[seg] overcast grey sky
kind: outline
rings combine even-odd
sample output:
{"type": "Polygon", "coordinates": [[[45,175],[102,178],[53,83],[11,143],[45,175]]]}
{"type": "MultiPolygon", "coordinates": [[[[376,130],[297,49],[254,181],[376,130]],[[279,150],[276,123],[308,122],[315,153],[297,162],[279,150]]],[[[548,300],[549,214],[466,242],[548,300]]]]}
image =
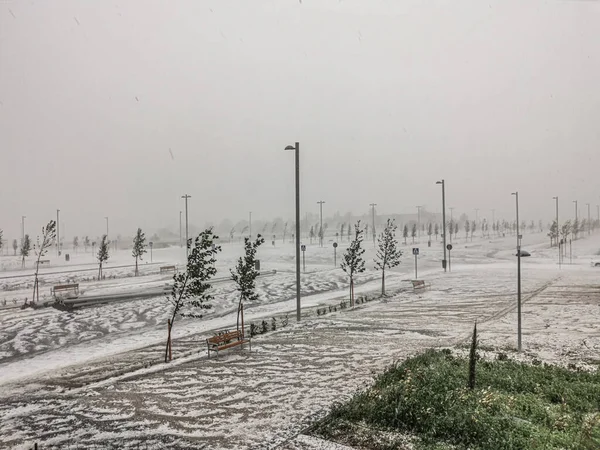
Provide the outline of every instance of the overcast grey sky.
{"type": "Polygon", "coordinates": [[[252,0],[226,1],[86,0],[0,1],[0,137],[1,161],[0,226],[9,240],[20,236],[20,215],[27,215],[27,231],[33,234],[60,209],[68,234],[100,234],[104,229],[104,216],[109,216],[112,230],[126,234],[138,226],[151,230],[164,226],[177,227],[182,194],[190,193],[190,221],[198,224],[246,218],[250,209],[256,218],[294,217],[293,154],[282,149],[297,140],[301,143],[302,210],[318,211],[317,200],[324,199],[326,212],[367,212],[369,203],[376,202],[381,212],[413,212],[418,204],[440,211],[440,189],[433,183],[442,176],[448,183],[448,205],[474,216],[473,208],[480,208],[480,218],[495,207],[497,217],[514,214],[512,191],[519,189],[523,218],[550,220],[554,210],[552,196],[560,195],[564,219],[573,215],[572,200],[579,199],[582,214],[586,203],[600,204],[600,1],[503,1],[252,0]]]}

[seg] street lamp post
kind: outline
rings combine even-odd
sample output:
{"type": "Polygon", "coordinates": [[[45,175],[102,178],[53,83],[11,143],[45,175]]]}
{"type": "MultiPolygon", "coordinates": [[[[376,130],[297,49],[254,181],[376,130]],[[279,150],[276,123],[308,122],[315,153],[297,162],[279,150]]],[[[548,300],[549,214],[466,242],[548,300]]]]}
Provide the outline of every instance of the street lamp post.
{"type": "Polygon", "coordinates": [[[326,202],[324,201],[319,201],[316,203],[320,205],[320,225],[319,234],[320,246],[323,247],[323,227],[322,214],[323,204],[326,202]]]}
{"type": "Polygon", "coordinates": [[[300,293],[300,192],[299,169],[299,144],[297,141],[294,146],[288,145],[285,150],[295,150],[295,189],[296,229],[295,237],[296,251],[296,281],[297,313],[297,321],[301,321],[300,298],[301,298],[300,293]]]}
{"type": "Polygon", "coordinates": [[[561,267],[561,247],[559,239],[559,229],[560,231],[559,224],[559,200],[558,196],[552,198],[556,200],[556,243],[559,251],[558,255],[559,270],[561,267]]]}
{"type": "Polygon", "coordinates": [[[451,226],[450,235],[450,243],[452,243],[452,235],[454,230],[453,215],[453,210],[456,208],[452,207],[449,207],[451,213],[450,228],[451,226]]]}
{"type": "Polygon", "coordinates": [[[24,224],[26,216],[22,216],[22,233],[21,244],[21,248],[23,245],[25,233],[24,230],[24,224]]]}
{"type": "Polygon", "coordinates": [[[511,194],[516,196],[516,215],[517,245],[517,270],[518,274],[517,283],[517,303],[518,325],[518,351],[521,352],[522,350],[521,325],[521,251],[519,229],[519,216],[518,195],[518,191],[511,194]]]}
{"type": "Polygon", "coordinates": [[[370,205],[372,209],[372,226],[373,240],[374,246],[376,245],[376,241],[375,222],[375,207],[378,204],[372,203],[370,205]]]}
{"type": "Polygon", "coordinates": [[[57,238],[57,256],[60,256],[60,241],[59,222],[59,214],[60,210],[58,208],[57,210],[57,218],[56,223],[57,231],[57,235],[56,240],[57,238]]]}
{"type": "Polygon", "coordinates": [[[418,228],[418,239],[420,243],[421,233],[421,226],[420,217],[420,213],[422,206],[417,205],[416,207],[418,211],[418,218],[417,222],[418,228]]]}
{"type": "Polygon", "coordinates": [[[192,197],[191,196],[187,194],[186,194],[181,197],[185,199],[185,233],[186,253],[186,257],[189,256],[188,233],[188,199],[192,197]]]}
{"type": "Polygon", "coordinates": [[[442,212],[443,228],[442,226],[443,232],[443,237],[444,257],[442,264],[443,268],[445,272],[447,271],[446,264],[447,264],[446,257],[446,231],[445,208],[445,181],[442,179],[441,181],[437,181],[436,184],[441,184],[442,188],[442,212]]]}
{"type": "Polygon", "coordinates": [[[179,237],[180,249],[182,246],[182,212],[180,209],[179,216],[179,237]]]}
{"type": "Polygon", "coordinates": [[[590,223],[590,204],[588,203],[586,203],[588,211],[588,218],[587,223],[588,235],[591,234],[590,223]]]}

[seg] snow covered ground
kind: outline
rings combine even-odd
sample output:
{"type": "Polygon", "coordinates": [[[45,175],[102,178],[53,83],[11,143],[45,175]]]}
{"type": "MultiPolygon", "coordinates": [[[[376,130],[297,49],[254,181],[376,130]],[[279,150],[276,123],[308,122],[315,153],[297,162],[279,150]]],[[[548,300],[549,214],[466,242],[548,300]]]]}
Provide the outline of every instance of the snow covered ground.
{"type": "MultiPolygon", "coordinates": [[[[204,339],[215,329],[229,328],[235,321],[233,287],[226,283],[214,287],[219,301],[206,319],[179,321],[174,328],[174,362],[168,365],[158,363],[163,355],[168,308],[162,298],[107,305],[67,314],[52,309],[14,311],[1,317],[0,369],[0,446],[22,448],[36,441],[55,448],[190,448],[312,448],[297,435],[312,418],[324,412],[333,402],[344,399],[370,382],[373,374],[392,362],[428,347],[451,346],[467,341],[475,319],[481,332],[481,345],[510,353],[516,345],[516,272],[514,238],[454,242],[452,272],[444,274],[439,267],[441,248],[420,245],[419,276],[432,284],[431,289],[415,295],[406,280],[414,277],[413,257],[408,255],[386,284],[393,295],[385,301],[378,299],[347,309],[316,316],[315,307],[336,304],[346,295],[347,282],[339,269],[333,269],[333,249],[310,247],[310,272],[303,277],[303,289],[313,294],[303,298],[303,322],[294,322],[293,245],[260,250],[264,269],[277,268],[278,275],[259,281],[260,302],[247,308],[246,323],[290,315],[288,326],[253,339],[251,352],[237,349],[210,360],[205,357],[204,339]]],[[[524,246],[533,256],[523,259],[523,356],[564,364],[598,366],[600,337],[596,327],[600,316],[600,271],[588,264],[600,248],[600,234],[573,243],[574,264],[558,269],[555,249],[550,249],[544,235],[525,235],[524,246]]],[[[356,292],[375,295],[380,285],[377,271],[368,270],[356,292]]],[[[233,246],[223,252],[222,271],[240,254],[233,246]]],[[[368,258],[374,252],[368,244],[368,258]]]]}

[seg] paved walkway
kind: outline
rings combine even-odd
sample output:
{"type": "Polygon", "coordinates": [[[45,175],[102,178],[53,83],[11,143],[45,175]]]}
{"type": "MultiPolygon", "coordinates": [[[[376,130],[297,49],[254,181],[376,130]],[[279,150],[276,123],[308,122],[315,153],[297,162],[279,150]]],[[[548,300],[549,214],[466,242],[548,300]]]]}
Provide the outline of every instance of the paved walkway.
{"type": "MultiPolygon", "coordinates": [[[[19,394],[3,399],[0,410],[3,427],[0,446],[11,446],[39,441],[45,445],[41,448],[190,448],[224,449],[245,448],[312,448],[299,434],[311,420],[322,415],[332,403],[343,400],[371,383],[373,375],[395,361],[428,347],[451,346],[468,339],[473,323],[477,319],[483,334],[489,328],[504,340],[514,335],[512,319],[515,300],[511,287],[514,271],[512,267],[467,270],[453,278],[447,277],[443,292],[435,289],[419,294],[404,294],[385,302],[377,300],[359,305],[355,308],[311,317],[304,321],[255,338],[251,351],[236,349],[210,360],[196,353],[180,359],[167,368],[153,366],[125,376],[101,381],[87,378],[85,387],[75,388],[87,375],[80,367],[71,377],[45,379],[46,385],[35,396],[19,394]],[[493,282],[483,282],[491,276],[486,270],[493,270],[493,282]],[[72,382],[71,391],[65,389],[72,382]]],[[[532,269],[524,286],[526,309],[556,285],[554,273],[532,269]]],[[[585,310],[597,320],[600,313],[591,299],[585,310]]],[[[563,277],[559,282],[560,286],[569,286],[572,282],[563,277]]],[[[592,297],[597,301],[600,295],[590,288],[592,297]]],[[[190,338],[190,345],[198,345],[198,338],[190,338]]],[[[573,279],[572,283],[582,283],[582,279],[573,279]]],[[[147,349],[149,356],[156,349],[147,349]]],[[[91,374],[99,367],[90,367],[91,374]]],[[[102,363],[109,367],[110,359],[102,363]]]]}

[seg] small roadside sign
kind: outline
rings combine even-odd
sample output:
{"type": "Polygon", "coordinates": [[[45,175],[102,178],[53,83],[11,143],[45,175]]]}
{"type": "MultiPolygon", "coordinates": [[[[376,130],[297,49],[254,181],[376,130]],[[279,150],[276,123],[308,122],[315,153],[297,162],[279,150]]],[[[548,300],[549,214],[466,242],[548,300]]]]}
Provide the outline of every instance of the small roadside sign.
{"type": "Polygon", "coordinates": [[[417,256],[415,255],[419,255],[419,248],[414,248],[412,249],[413,255],[417,256]]]}
{"type": "Polygon", "coordinates": [[[304,245],[301,245],[301,250],[304,252],[306,249],[306,245],[302,244],[304,245]]]}
{"type": "Polygon", "coordinates": [[[334,248],[337,248],[338,247],[338,243],[336,242],[334,242],[333,245],[334,248]]]}
{"type": "Polygon", "coordinates": [[[452,250],[453,247],[452,244],[448,244],[447,247],[446,247],[448,251],[452,250]]]}

